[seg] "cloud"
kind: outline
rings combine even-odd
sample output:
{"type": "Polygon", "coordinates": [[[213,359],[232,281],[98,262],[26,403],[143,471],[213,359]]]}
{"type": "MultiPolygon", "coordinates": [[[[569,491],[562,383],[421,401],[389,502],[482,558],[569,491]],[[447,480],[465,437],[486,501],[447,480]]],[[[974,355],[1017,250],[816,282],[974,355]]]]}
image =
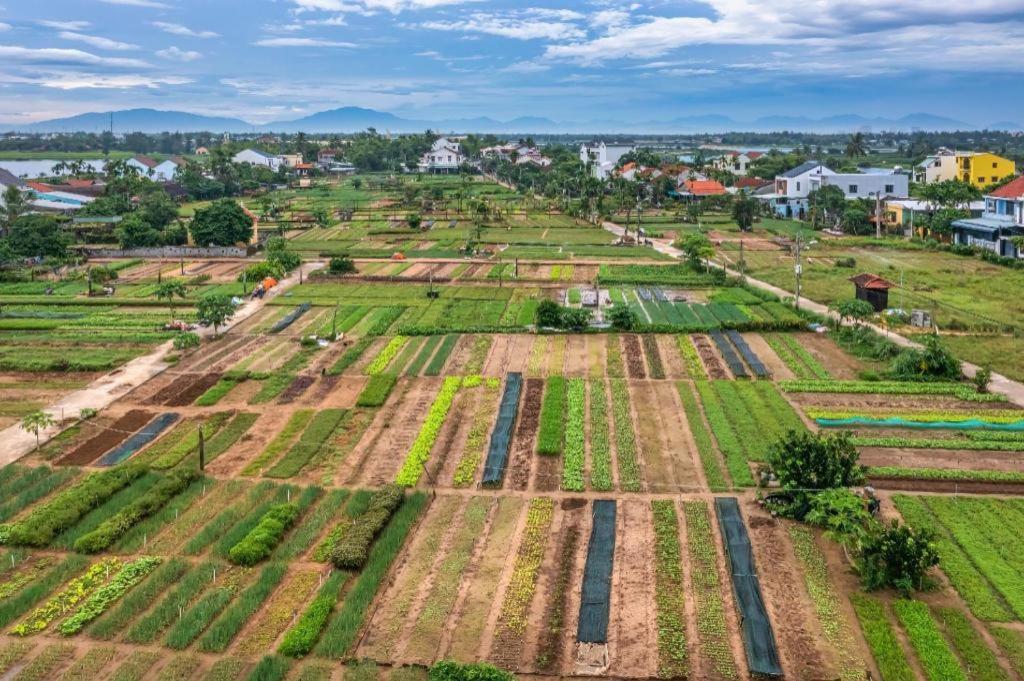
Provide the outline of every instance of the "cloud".
{"type": "Polygon", "coordinates": [[[268,47],[326,47],[355,48],[359,46],[354,43],[310,38],[269,38],[256,41],[253,44],[257,46],[268,47]]]}
{"type": "Polygon", "coordinates": [[[108,4],[151,8],[166,9],[171,7],[164,3],[153,0],[101,0],[99,1],[108,4]]]}
{"type": "Polygon", "coordinates": [[[291,0],[297,7],[297,11],[325,11],[371,15],[379,11],[384,11],[394,14],[409,10],[429,9],[477,2],[481,0],[360,0],[356,1],[344,0],[291,0]]]}
{"type": "Polygon", "coordinates": [[[180,85],[192,82],[189,78],[174,76],[153,76],[137,74],[104,74],[53,72],[29,77],[5,75],[0,75],[0,83],[27,84],[62,90],[95,89],[109,89],[124,90],[137,88],[156,89],[163,85],[180,85]]]}
{"type": "Polygon", "coordinates": [[[37,22],[40,25],[51,28],[68,31],[79,31],[83,30],[91,25],[89,21],[64,21],[42,20],[37,22]]]}
{"type": "Polygon", "coordinates": [[[70,31],[63,31],[59,33],[59,37],[66,40],[82,42],[94,47],[107,50],[120,51],[134,50],[139,49],[139,45],[121,42],[98,36],[94,36],[70,31]]]}
{"type": "Polygon", "coordinates": [[[509,73],[514,73],[525,74],[543,72],[551,69],[550,65],[540,63],[531,61],[521,61],[512,64],[502,69],[502,72],[509,73]]]}
{"type": "Polygon", "coordinates": [[[519,40],[530,40],[543,39],[555,41],[586,38],[586,32],[572,21],[584,16],[570,10],[529,9],[525,10],[500,13],[475,12],[462,19],[451,21],[431,21],[423,22],[420,27],[428,30],[486,34],[519,40]]]}
{"type": "Polygon", "coordinates": [[[11,25],[1,22],[0,23],[0,31],[6,31],[11,29],[11,25]]]}
{"type": "MultiPolygon", "coordinates": [[[[646,16],[628,20],[613,10],[598,12],[592,19],[603,34],[582,39],[562,40],[548,46],[544,54],[547,59],[569,61],[592,67],[616,59],[649,59],[661,57],[679,49],[710,45],[761,47],[778,45],[802,49],[806,47],[826,49],[847,45],[852,48],[880,50],[895,45],[878,38],[886,33],[915,27],[930,35],[959,42],[958,31],[966,19],[982,23],[985,18],[996,22],[989,29],[997,40],[1004,38],[1011,18],[1024,13],[1024,0],[980,0],[967,4],[940,4],[925,0],[906,0],[898,4],[879,0],[848,0],[838,3],[827,0],[778,0],[768,3],[757,0],[705,0],[711,16],[646,16]]],[[[925,62],[932,57],[918,45],[913,48],[925,62]]]]}
{"type": "Polygon", "coordinates": [[[196,38],[214,38],[220,36],[216,32],[205,30],[196,31],[186,26],[180,24],[160,21],[153,21],[152,25],[170,34],[196,38]]]}
{"type": "Polygon", "coordinates": [[[175,61],[186,62],[194,61],[204,56],[199,52],[182,50],[175,46],[158,51],[154,54],[162,58],[175,61]]]}
{"type": "Polygon", "coordinates": [[[0,45],[0,60],[7,59],[24,63],[103,66],[141,68],[151,66],[147,62],[137,59],[102,57],[78,49],[48,48],[27,48],[22,46],[0,45]]]}

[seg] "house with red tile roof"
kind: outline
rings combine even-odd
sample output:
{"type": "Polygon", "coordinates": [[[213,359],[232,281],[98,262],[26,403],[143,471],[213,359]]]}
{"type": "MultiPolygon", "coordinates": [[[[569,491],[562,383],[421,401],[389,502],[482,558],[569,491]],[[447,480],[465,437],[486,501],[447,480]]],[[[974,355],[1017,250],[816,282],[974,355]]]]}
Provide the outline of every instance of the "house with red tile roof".
{"type": "Polygon", "coordinates": [[[952,224],[954,243],[985,249],[1003,257],[1024,258],[1024,251],[1014,241],[1015,237],[1024,237],[1024,176],[1015,179],[985,196],[985,210],[981,216],[955,220],[952,224]]]}
{"type": "Polygon", "coordinates": [[[680,190],[680,195],[698,198],[707,196],[722,195],[727,193],[726,188],[719,182],[712,180],[702,180],[688,179],[683,184],[680,190]]]}

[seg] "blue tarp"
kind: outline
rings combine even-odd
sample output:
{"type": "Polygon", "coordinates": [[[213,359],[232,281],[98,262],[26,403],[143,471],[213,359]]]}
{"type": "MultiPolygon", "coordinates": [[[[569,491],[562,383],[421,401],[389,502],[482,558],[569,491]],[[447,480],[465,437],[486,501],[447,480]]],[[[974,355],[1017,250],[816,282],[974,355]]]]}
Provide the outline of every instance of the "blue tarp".
{"type": "Polygon", "coordinates": [[[100,466],[111,466],[119,463],[133,455],[157,437],[170,426],[178,420],[180,414],[168,412],[154,418],[140,430],[116,447],[100,458],[95,465],[100,466]]]}
{"type": "Polygon", "coordinates": [[[616,536],[616,502],[609,500],[596,500],[593,504],[593,524],[589,542],[587,557],[583,579],[577,638],[580,643],[606,643],[608,623],[610,611],[610,592],[616,536]]]}
{"type": "Polygon", "coordinates": [[[486,458],[482,480],[483,485],[497,487],[501,485],[505,471],[511,443],[512,431],[518,409],[522,387],[522,374],[517,372],[511,372],[507,376],[504,392],[495,425],[492,432],[488,453],[486,458]]]}
{"type": "Polygon", "coordinates": [[[770,376],[770,373],[756,354],[749,346],[741,334],[735,330],[728,330],[726,333],[756,376],[762,378],[770,376]]]}
{"type": "Polygon", "coordinates": [[[1024,431],[1024,420],[1007,423],[994,423],[977,419],[968,419],[961,421],[916,421],[898,417],[873,418],[869,417],[851,417],[840,419],[817,418],[814,422],[823,427],[840,427],[855,426],[888,427],[925,429],[982,430],[1010,431],[1019,432],[1024,431]]]}
{"type": "Polygon", "coordinates": [[[735,377],[747,377],[749,376],[744,365],[740,360],[732,346],[720,330],[711,330],[709,333],[735,377]]]}
{"type": "Polygon", "coordinates": [[[747,529],[740,512],[737,498],[715,498],[715,506],[722,538],[728,555],[734,594],[741,621],[742,635],[750,673],[771,676],[783,676],[770,619],[764,604],[747,529]]]}

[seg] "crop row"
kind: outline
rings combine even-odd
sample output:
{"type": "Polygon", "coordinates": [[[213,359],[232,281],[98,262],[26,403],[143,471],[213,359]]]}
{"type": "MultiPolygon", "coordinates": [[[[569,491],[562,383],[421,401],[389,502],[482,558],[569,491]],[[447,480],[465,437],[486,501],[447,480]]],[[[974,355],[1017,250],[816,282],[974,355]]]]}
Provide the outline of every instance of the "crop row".
{"type": "Polygon", "coordinates": [[[280,478],[289,478],[299,473],[325,447],[328,440],[338,429],[344,421],[347,411],[340,409],[326,409],[316,413],[302,432],[298,439],[283,457],[266,472],[267,477],[280,478]]]}
{"type": "Polygon", "coordinates": [[[476,410],[465,441],[462,455],[457,463],[452,484],[456,487],[468,487],[476,477],[476,472],[483,457],[487,444],[488,433],[496,411],[493,396],[497,392],[498,384],[489,381],[485,385],[485,393],[481,398],[482,403],[476,410]]]}
{"type": "Polygon", "coordinates": [[[374,338],[365,337],[358,340],[350,347],[346,350],[330,369],[328,373],[331,375],[340,375],[349,367],[357,361],[373,342],[374,338]]]}
{"type": "Polygon", "coordinates": [[[665,378],[665,372],[664,367],[657,342],[657,337],[652,334],[643,334],[642,341],[647,359],[648,371],[649,376],[654,379],[661,379],[665,378]]]}
{"type": "Polygon", "coordinates": [[[127,465],[89,475],[55,495],[45,502],[35,507],[19,521],[0,527],[0,542],[14,545],[40,547],[49,544],[60,531],[74,525],[91,510],[101,505],[116,493],[144,474],[146,470],[139,466],[127,465]]]}
{"type": "Polygon", "coordinates": [[[374,538],[380,533],[394,513],[402,504],[405,497],[404,491],[396,485],[389,485],[373,493],[364,512],[349,522],[335,542],[330,555],[331,562],[340,569],[359,569],[367,561],[374,538]]]}
{"type": "Polygon", "coordinates": [[[1024,451],[1024,441],[975,439],[943,438],[874,437],[868,437],[858,436],[851,439],[856,446],[871,447],[901,448],[918,449],[942,449],[955,450],[1019,452],[1024,451]]]}
{"type": "Polygon", "coordinates": [[[377,407],[381,406],[386,402],[397,382],[398,378],[395,374],[379,374],[371,377],[359,395],[356,401],[356,406],[361,407],[377,407]]]}
{"type": "Polygon", "coordinates": [[[692,387],[686,382],[678,382],[677,388],[689,428],[693,436],[709,488],[713,491],[723,491],[729,489],[725,475],[717,456],[711,434],[706,425],[692,387]]]}
{"type": "Polygon", "coordinates": [[[912,681],[916,678],[907,661],[906,657],[886,614],[884,604],[877,599],[860,593],[854,593],[849,597],[871,652],[879,668],[882,678],[886,681],[912,681]]]}
{"type": "Polygon", "coordinates": [[[300,409],[293,413],[283,428],[265,448],[261,454],[252,460],[240,473],[244,476],[250,476],[261,474],[268,465],[279,458],[306,427],[314,416],[314,411],[310,409],[300,409]]]}
{"type": "Polygon", "coordinates": [[[927,678],[931,681],[967,681],[967,676],[956,657],[943,637],[929,611],[927,605],[919,601],[900,599],[893,602],[893,609],[898,619],[906,632],[911,645],[915,651],[927,678]]]}
{"type": "Polygon", "coordinates": [[[299,516],[300,510],[295,504],[286,503],[274,506],[266,512],[255,527],[230,549],[228,555],[231,562],[239,565],[252,566],[269,557],[272,552],[281,541],[287,531],[299,516]]]}
{"type": "Polygon", "coordinates": [[[59,625],[58,630],[65,636],[74,634],[101,615],[116,601],[141,581],[160,565],[162,559],[145,556],[124,565],[108,583],[100,587],[87,598],[76,611],[59,625]]]}
{"type": "Polygon", "coordinates": [[[595,379],[590,381],[589,399],[590,425],[589,439],[591,452],[591,487],[597,491],[609,491],[613,489],[612,465],[609,433],[607,388],[604,379],[595,379]]]}
{"type": "Polygon", "coordinates": [[[395,358],[403,347],[409,340],[402,336],[394,336],[373,360],[366,369],[366,373],[371,376],[378,375],[384,372],[388,366],[395,358]]]}
{"type": "Polygon", "coordinates": [[[586,488],[584,479],[586,438],[585,430],[586,420],[586,381],[581,378],[572,378],[568,380],[567,395],[567,418],[565,422],[565,447],[562,476],[562,485],[565,490],[581,492],[586,488]]]}
{"type": "Polygon", "coordinates": [[[10,633],[19,636],[28,636],[45,630],[52,622],[80,604],[94,591],[109,578],[110,573],[119,569],[121,565],[117,559],[109,558],[93,564],[83,573],[67,583],[62,590],[53,595],[44,603],[31,612],[22,622],[11,628],[10,633]]]}
{"type": "Polygon", "coordinates": [[[753,441],[746,440],[749,433],[744,434],[735,429],[727,414],[725,402],[721,398],[710,382],[698,381],[696,384],[708,423],[714,436],[734,485],[741,486],[753,486],[753,477],[747,462],[747,445],[760,441],[761,434],[755,432],[753,441]]]}
{"type": "Polygon", "coordinates": [[[809,380],[827,381],[831,378],[828,372],[813,355],[804,348],[794,336],[787,334],[768,334],[764,336],[765,340],[798,379],[809,380]]]}
{"type": "Polygon", "coordinates": [[[972,386],[962,383],[928,382],[870,381],[844,381],[832,379],[781,380],[778,385],[785,392],[854,394],[911,395],[951,396],[966,401],[1006,401],[1005,395],[994,393],[979,394],[972,386]]]}
{"type": "Polygon", "coordinates": [[[946,410],[902,410],[898,409],[877,411],[809,407],[804,410],[809,417],[816,420],[841,421],[854,419],[865,425],[889,425],[888,421],[893,420],[898,426],[901,421],[916,423],[939,423],[962,424],[966,422],[977,422],[989,425],[1024,423],[1024,410],[990,410],[968,411],[946,410]]]}
{"type": "Polygon", "coordinates": [[[463,379],[459,377],[447,377],[429,410],[425,420],[404,461],[396,477],[395,483],[405,487],[412,487],[417,484],[430,457],[431,451],[456,395],[463,383],[463,379]]]}
{"type": "Polygon", "coordinates": [[[554,504],[550,498],[535,498],[529,502],[526,525],[517,553],[510,580],[505,592],[499,616],[500,625],[508,630],[514,637],[523,637],[528,626],[528,611],[532,601],[550,527],[553,518],[554,504]]]}
{"type": "Polygon", "coordinates": [[[447,334],[441,342],[436,352],[430,360],[423,373],[426,376],[439,376],[446,364],[449,357],[459,341],[460,336],[456,334],[447,334]]]}
{"type": "Polygon", "coordinates": [[[653,500],[651,504],[654,521],[655,549],[655,600],[657,611],[658,676],[662,678],[684,678],[688,668],[682,567],[678,519],[674,502],[670,500],[653,500]]]}
{"type": "Polygon", "coordinates": [[[688,548],[697,618],[697,632],[702,655],[711,660],[715,671],[727,680],[739,677],[730,644],[725,615],[725,609],[718,570],[718,556],[712,533],[711,519],[707,504],[702,501],[683,502],[688,548]]]}
{"type": "Polygon", "coordinates": [[[677,345],[687,371],[689,378],[697,380],[702,380],[707,378],[707,373],[693,344],[688,335],[684,334],[676,335],[677,345]]]}
{"type": "Polygon", "coordinates": [[[1005,483],[1024,483],[1024,472],[1020,471],[948,469],[944,468],[916,468],[893,466],[868,467],[868,477],[891,479],[910,479],[956,481],[998,482],[1005,483]]]}
{"type": "Polygon", "coordinates": [[[944,607],[933,610],[949,641],[964,664],[971,678],[980,681],[1009,681],[1010,677],[1002,668],[992,650],[980,635],[966,615],[959,608],[944,607]]]}
{"type": "Polygon", "coordinates": [[[794,545],[795,552],[801,566],[806,587],[817,618],[827,641],[838,652],[840,668],[840,678],[849,681],[859,681],[863,678],[864,662],[857,653],[853,635],[841,610],[839,597],[829,579],[827,567],[824,556],[816,544],[813,533],[805,527],[793,525],[789,527],[789,533],[794,545]]]}
{"type": "Polygon", "coordinates": [[[616,450],[620,485],[624,491],[635,492],[640,491],[642,487],[642,479],[637,454],[636,438],[633,426],[632,413],[628,385],[624,379],[610,379],[612,402],[612,409],[614,421],[616,450]]]}

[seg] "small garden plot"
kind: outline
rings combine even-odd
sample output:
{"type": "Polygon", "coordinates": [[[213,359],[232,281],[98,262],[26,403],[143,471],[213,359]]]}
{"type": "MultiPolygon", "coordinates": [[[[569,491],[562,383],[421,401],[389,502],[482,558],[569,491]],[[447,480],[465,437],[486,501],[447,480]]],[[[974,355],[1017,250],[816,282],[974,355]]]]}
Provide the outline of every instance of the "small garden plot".
{"type": "MultiPolygon", "coordinates": [[[[654,521],[655,549],[655,595],[657,610],[658,638],[658,677],[663,678],[684,678],[689,668],[683,589],[683,575],[679,534],[679,525],[674,502],[670,500],[656,500],[651,502],[654,521]]],[[[595,502],[595,533],[598,525],[596,504],[603,502],[595,502]]],[[[612,513],[612,542],[614,545],[614,513],[612,513]]],[[[591,555],[588,551],[587,567],[590,568],[591,555]]],[[[610,588],[611,573],[609,568],[608,579],[610,588]]],[[[609,554],[609,558],[614,554],[613,549],[609,554]]],[[[584,589],[587,584],[585,574],[584,589]]],[[[583,621],[581,609],[581,626],[583,621]]],[[[592,534],[591,546],[594,538],[592,534]]]]}
{"type": "Polygon", "coordinates": [[[424,376],[437,376],[441,373],[461,336],[454,334],[445,335],[436,352],[430,360],[423,373],[424,376]]]}
{"type": "Polygon", "coordinates": [[[733,375],[737,378],[745,378],[749,376],[745,366],[737,355],[732,346],[723,334],[719,331],[711,331],[710,335],[733,375]]]}
{"type": "Polygon", "coordinates": [[[148,423],[156,415],[143,410],[133,409],[88,440],[81,444],[58,460],[58,465],[78,465],[90,463],[110,450],[115,447],[148,423]]]}
{"type": "Polygon", "coordinates": [[[158,437],[166,430],[179,420],[179,413],[168,412],[157,416],[144,426],[141,430],[101,457],[95,462],[95,466],[111,466],[125,461],[158,437]]]}
{"type": "Polygon", "coordinates": [[[337,409],[327,409],[319,412],[312,418],[300,437],[286,454],[266,472],[266,477],[283,478],[288,478],[298,474],[321,450],[335,433],[342,422],[346,414],[345,410],[337,409]]]}
{"type": "Polygon", "coordinates": [[[739,352],[756,377],[761,378],[768,378],[771,374],[740,333],[734,330],[730,330],[726,332],[729,339],[739,352]]]}
{"type": "Polygon", "coordinates": [[[431,451],[457,392],[462,387],[464,379],[457,377],[447,377],[432,404],[418,435],[412,445],[396,477],[396,483],[406,487],[414,487],[418,482],[430,457],[431,451]]]}
{"type": "Polygon", "coordinates": [[[705,335],[694,335],[692,340],[700,359],[703,364],[705,372],[708,378],[715,380],[726,379],[730,378],[728,373],[721,363],[718,356],[715,352],[711,342],[705,335]]]}
{"type": "Polygon", "coordinates": [[[525,530],[517,551],[511,575],[503,597],[490,657],[500,663],[514,668],[519,665],[529,623],[528,616],[533,599],[554,513],[554,504],[551,498],[533,498],[529,503],[525,530]]]}
{"type": "Polygon", "coordinates": [[[279,333],[289,327],[303,315],[311,309],[311,303],[307,302],[300,305],[280,319],[270,328],[269,332],[273,334],[279,333]]]}
{"type": "Polygon", "coordinates": [[[518,411],[523,382],[522,374],[513,372],[507,375],[505,387],[495,424],[492,431],[482,478],[483,486],[500,487],[504,478],[506,466],[511,449],[512,433],[518,411]]]}
{"type": "Polygon", "coordinates": [[[887,615],[884,603],[878,599],[862,594],[852,594],[851,600],[863,633],[881,674],[886,681],[911,681],[916,678],[913,671],[907,661],[907,657],[895,633],[887,615]]]}
{"type": "Polygon", "coordinates": [[[633,334],[628,334],[623,336],[624,350],[626,363],[629,373],[630,379],[640,379],[645,378],[644,358],[639,337],[633,334]]]}
{"type": "Polygon", "coordinates": [[[242,475],[251,476],[258,474],[262,475],[267,466],[273,462],[287,450],[288,450],[304,430],[312,419],[315,413],[313,410],[299,410],[294,412],[284,427],[267,446],[262,453],[247,465],[242,471],[242,475]]]}
{"type": "Polygon", "coordinates": [[[546,388],[540,414],[539,434],[537,441],[537,453],[549,456],[559,456],[563,453],[567,399],[567,384],[566,379],[560,376],[553,376],[546,381],[546,388]]]}
{"type": "Polygon", "coordinates": [[[820,362],[803,347],[794,335],[788,334],[768,334],[763,336],[768,344],[799,380],[808,380],[827,381],[830,377],[829,373],[820,362]]]}

